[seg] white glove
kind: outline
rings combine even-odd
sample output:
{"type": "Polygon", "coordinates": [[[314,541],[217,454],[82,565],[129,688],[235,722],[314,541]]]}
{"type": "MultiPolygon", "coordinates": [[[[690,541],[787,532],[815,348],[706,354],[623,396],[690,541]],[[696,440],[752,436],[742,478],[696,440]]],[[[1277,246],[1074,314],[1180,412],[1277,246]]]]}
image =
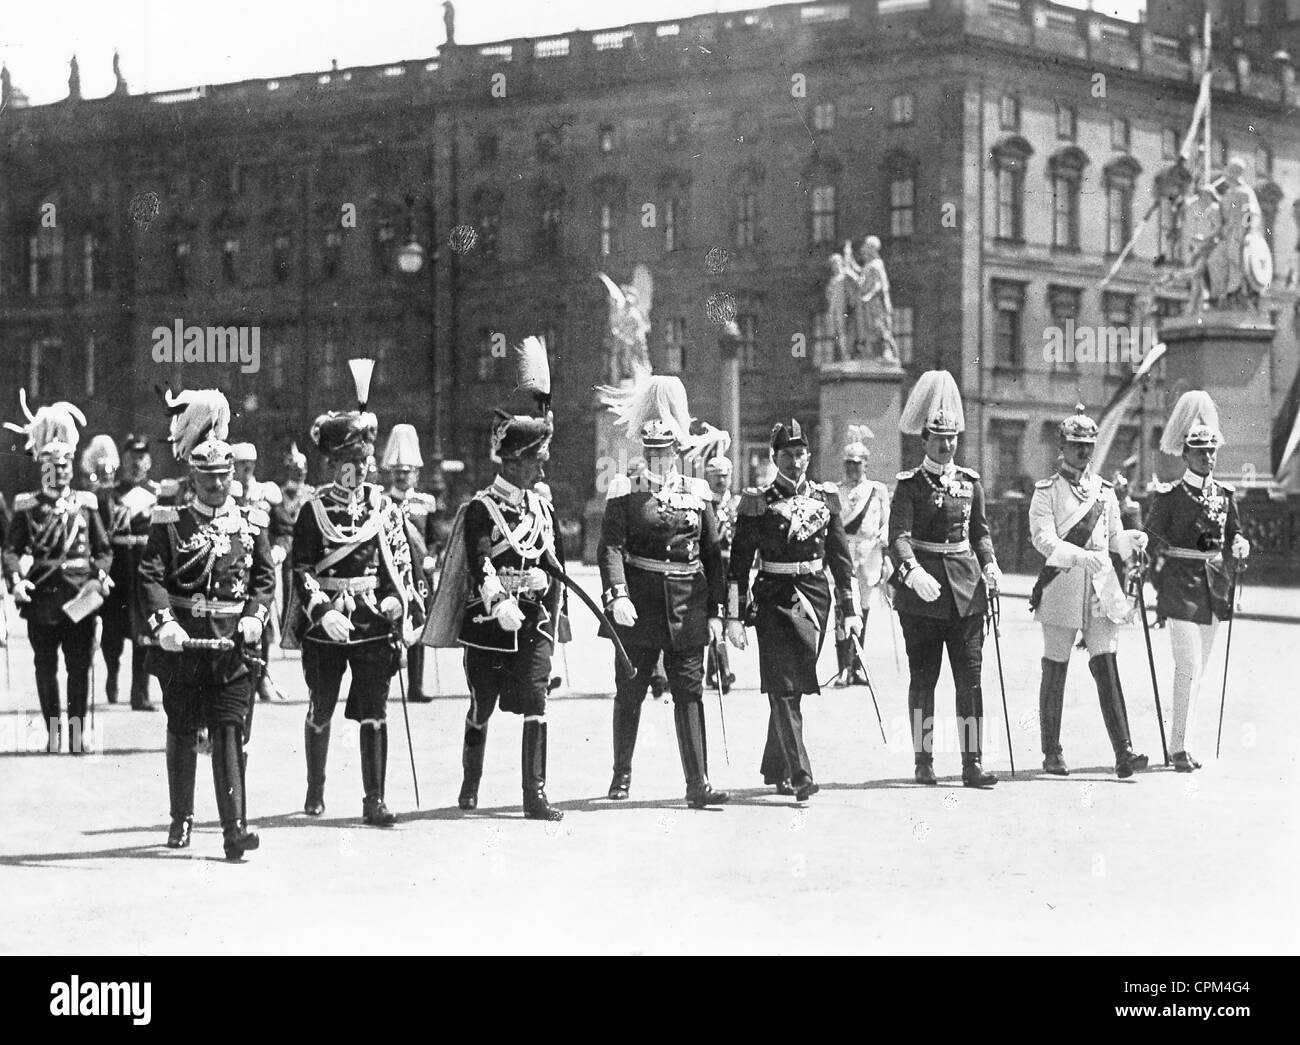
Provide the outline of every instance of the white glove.
{"type": "Polygon", "coordinates": [[[708,625],[711,642],[721,644],[724,640],[724,626],[721,618],[713,617],[708,618],[708,625]]]}
{"type": "Polygon", "coordinates": [[[238,630],[245,646],[259,646],[261,641],[263,632],[263,624],[258,618],[250,616],[242,616],[238,623],[238,630]]]}
{"type": "Polygon", "coordinates": [[[1127,530],[1126,534],[1132,547],[1137,551],[1144,551],[1148,548],[1149,542],[1149,536],[1144,530],[1127,530]]]}
{"type": "Polygon", "coordinates": [[[845,632],[852,635],[861,636],[863,629],[863,624],[861,618],[856,615],[846,616],[843,623],[845,632]]]}
{"type": "Polygon", "coordinates": [[[623,627],[631,627],[636,623],[638,616],[636,609],[629,597],[621,596],[614,599],[611,606],[611,614],[615,623],[623,627]]]}
{"type": "Polygon", "coordinates": [[[30,579],[24,578],[14,581],[12,592],[13,597],[16,604],[27,603],[31,601],[31,594],[34,589],[34,584],[30,579]]]}
{"type": "Polygon", "coordinates": [[[98,580],[99,590],[101,595],[108,595],[116,585],[109,575],[104,575],[98,580]]]}
{"type": "Polygon", "coordinates": [[[1108,553],[1101,551],[1084,551],[1080,557],[1080,564],[1084,569],[1086,574],[1090,577],[1109,569],[1111,565],[1108,553]]]}
{"type": "Polygon", "coordinates": [[[384,598],[380,604],[380,612],[387,618],[394,621],[398,619],[402,616],[402,608],[400,600],[395,596],[391,595],[384,598]]]}
{"type": "Polygon", "coordinates": [[[517,602],[512,598],[504,598],[497,602],[492,611],[492,615],[503,629],[508,632],[514,632],[519,630],[524,622],[525,617],[517,602]]]}
{"type": "Polygon", "coordinates": [[[942,592],[942,588],[938,581],[922,567],[916,565],[907,575],[905,582],[923,601],[929,603],[937,600],[942,592]]]}
{"type": "Polygon", "coordinates": [[[274,545],[271,550],[271,554],[273,562],[276,566],[282,565],[286,559],[287,555],[286,549],[282,546],[278,545],[274,545]]]}
{"type": "Polygon", "coordinates": [[[173,621],[169,621],[160,628],[157,634],[158,643],[165,651],[177,653],[182,651],[184,642],[188,637],[184,627],[173,621]]]}
{"type": "Polygon", "coordinates": [[[1002,573],[996,562],[991,561],[984,568],[983,574],[986,585],[991,592],[996,593],[999,591],[1002,573]]]}
{"type": "Polygon", "coordinates": [[[422,568],[425,573],[433,573],[436,568],[436,559],[431,555],[426,555],[423,560],[422,564],[422,568]]]}
{"type": "Polygon", "coordinates": [[[742,650],[746,649],[747,643],[745,628],[742,622],[738,621],[727,621],[725,627],[725,632],[727,640],[736,648],[742,650]]]}
{"type": "Polygon", "coordinates": [[[338,610],[330,609],[324,613],[318,622],[329,639],[338,642],[346,642],[354,628],[352,622],[338,610]]]}
{"type": "Polygon", "coordinates": [[[1231,553],[1233,557],[1239,560],[1243,560],[1249,557],[1251,549],[1249,543],[1241,534],[1237,534],[1233,540],[1231,548],[1231,553]]]}

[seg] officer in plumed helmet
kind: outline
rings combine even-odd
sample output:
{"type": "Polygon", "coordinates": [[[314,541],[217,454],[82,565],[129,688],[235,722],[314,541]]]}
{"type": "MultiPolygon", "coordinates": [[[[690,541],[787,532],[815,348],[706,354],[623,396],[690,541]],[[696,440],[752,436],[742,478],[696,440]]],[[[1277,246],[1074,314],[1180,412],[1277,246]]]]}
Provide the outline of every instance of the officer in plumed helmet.
{"type": "Polygon", "coordinates": [[[388,739],[386,708],[391,680],[400,665],[402,646],[413,642],[423,621],[423,608],[416,592],[404,516],[378,485],[365,481],[373,462],[378,421],[366,408],[374,360],[358,359],[349,361],[357,391],[358,409],[319,415],[310,434],[326,461],[332,481],[319,488],[299,514],[293,534],[293,584],[283,646],[300,647],[310,703],[304,730],[307,775],[306,814],[322,815],[331,720],[339,698],[344,671],[352,671],[345,716],[359,724],[364,824],[389,827],[397,821],[385,804],[388,739]]]}
{"type": "Polygon", "coordinates": [[[71,489],[78,427],[85,424],[84,414],[71,403],[59,402],[38,409],[34,415],[28,410],[25,392],[20,392],[20,400],[28,421],[23,427],[6,422],[5,427],[27,436],[26,448],[40,464],[41,490],[18,494],[3,548],[3,570],[20,614],[27,622],[34,660],[37,693],[44,721],[49,731],[49,752],[59,753],[61,703],[58,679],[58,657],[61,648],[67,672],[69,750],[77,755],[88,751],[83,722],[87,709],[96,612],[111,584],[112,549],[98,512],[95,494],[71,489]]]}
{"type": "Polygon", "coordinates": [[[842,522],[840,494],[835,483],[815,483],[806,477],[810,449],[802,425],[795,419],[773,425],[770,447],[778,474],[767,486],[745,488],[740,499],[728,573],[725,635],[739,650],[746,647],[745,626],[755,626],[758,638],[761,688],[768,696],[770,712],[767,742],[760,768],[765,782],[803,802],[819,790],[803,739],[801,695],[820,693],[816,665],[831,610],[832,590],[824,571],[828,567],[834,580],[834,598],[849,634],[861,635],[861,621],[852,593],[853,567],[842,522]],[[750,573],[755,566],[758,571],[751,590],[750,573]]]}
{"type": "Polygon", "coordinates": [[[984,496],[978,472],[953,462],[964,419],[960,392],[947,370],[922,373],[900,416],[900,432],[921,437],[925,453],[921,465],[898,474],[890,511],[889,536],[892,558],[898,564],[891,582],[896,588],[894,602],[904,636],[910,671],[908,703],[913,739],[916,782],[929,785],[938,783],[933,768],[934,696],[946,645],[954,681],[964,787],[988,788],[998,779],[982,768],[983,708],[981,681],[983,626],[988,590],[996,591],[1000,579],[984,508],[984,496]]]}
{"type": "Polygon", "coordinates": [[[1103,720],[1114,752],[1117,777],[1126,778],[1148,766],[1147,756],[1133,752],[1125,703],[1116,658],[1119,625],[1128,619],[1132,610],[1111,562],[1111,554],[1127,559],[1146,547],[1147,537],[1142,532],[1124,527],[1113,485],[1090,469],[1099,427],[1080,407],[1059,425],[1058,442],[1061,454],[1055,475],[1037,482],[1029,509],[1030,540],[1046,561],[1030,595],[1030,607],[1043,631],[1044,649],[1039,699],[1040,730],[1044,770],[1051,775],[1069,775],[1059,742],[1066,676],[1075,639],[1081,630],[1101,706],[1103,720]]]}
{"type": "Polygon", "coordinates": [[[225,855],[232,861],[259,847],[259,835],[247,830],[244,734],[255,679],[248,660],[260,657],[263,632],[271,612],[275,579],[268,534],[269,518],[261,508],[238,505],[231,494],[234,455],[228,442],[229,405],[219,391],[192,392],[172,419],[173,453],[188,462],[190,498],[183,505],[155,506],[139,571],[141,599],[152,644],[147,662],[161,682],[167,723],[166,756],[171,822],[166,844],[170,849],[189,846],[193,822],[198,730],[205,725],[211,738],[212,771],[225,855]]]}

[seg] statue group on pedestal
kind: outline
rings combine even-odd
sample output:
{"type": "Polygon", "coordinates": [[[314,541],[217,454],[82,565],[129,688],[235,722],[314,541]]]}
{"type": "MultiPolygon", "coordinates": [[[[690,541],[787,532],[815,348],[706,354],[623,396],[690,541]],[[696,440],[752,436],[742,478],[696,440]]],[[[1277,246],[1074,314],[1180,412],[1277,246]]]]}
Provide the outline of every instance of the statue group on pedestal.
{"type": "Polygon", "coordinates": [[[834,340],[834,360],[874,359],[895,366],[900,361],[892,330],[893,313],[888,275],[880,255],[881,240],[874,236],[866,236],[855,251],[852,241],[846,241],[842,251],[829,257],[830,277],[825,290],[826,303],[834,340]]]}

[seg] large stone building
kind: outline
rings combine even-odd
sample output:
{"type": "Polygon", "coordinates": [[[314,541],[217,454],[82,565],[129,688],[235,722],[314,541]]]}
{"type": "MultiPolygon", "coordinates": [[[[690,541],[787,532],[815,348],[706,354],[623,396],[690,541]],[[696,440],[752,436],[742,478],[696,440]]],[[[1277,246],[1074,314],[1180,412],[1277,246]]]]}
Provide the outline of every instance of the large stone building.
{"type": "MultiPolygon", "coordinates": [[[[1004,493],[1047,471],[1054,456],[1054,424],[1079,401],[1098,411],[1120,385],[1125,365],[1045,360],[1044,331],[1056,325],[1138,325],[1169,245],[1158,213],[1108,288],[1098,285],[1152,202],[1155,177],[1171,163],[1195,105],[1201,49],[1183,27],[1198,20],[1199,3],[1152,2],[1161,21],[1136,25],[1040,0],[861,0],[787,5],[551,37],[443,47],[437,58],[166,92],[0,109],[0,411],[17,412],[17,388],[88,404],[92,431],[161,430],[154,386],[219,384],[237,406],[236,432],[276,451],[305,435],[315,412],[348,404],[347,355],[377,355],[374,404],[383,424],[410,420],[422,429],[425,452],[466,461],[465,483],[482,479],[490,408],[510,394],[510,368],[492,344],[545,332],[553,349],[559,429],[552,473],[560,504],[571,513],[597,488],[591,385],[600,379],[607,305],[598,270],[622,282],[643,262],[655,276],[650,357],[657,370],[681,372],[700,416],[717,420],[723,407],[718,327],[705,312],[710,295],[732,294],[741,335],[741,473],[761,465],[771,420],[791,413],[817,422],[820,364],[832,355],[823,293],[828,257],[848,237],[881,237],[906,375],[940,365],[960,375],[969,429],[962,455],[1004,493]],[[261,370],[244,374],[237,363],[157,363],[153,330],[177,325],[258,327],[261,370]],[[418,273],[403,272],[403,247],[412,240],[426,248],[418,273]],[[729,253],[726,268],[705,263],[714,246],[729,253]]],[[[1266,306],[1275,320],[1273,417],[1296,374],[1300,126],[1293,60],[1275,42],[1296,34],[1296,3],[1251,4],[1275,25],[1253,53],[1228,30],[1215,53],[1213,159],[1242,155],[1262,203],[1278,276],[1266,306]]],[[[1147,477],[1167,392],[1157,371],[1141,411],[1121,433],[1111,463],[1136,453],[1147,477]]],[[[15,455],[0,457],[0,487],[31,477],[15,455]]],[[[1157,313],[1177,312],[1185,292],[1171,285],[1154,292],[1157,313]]]]}

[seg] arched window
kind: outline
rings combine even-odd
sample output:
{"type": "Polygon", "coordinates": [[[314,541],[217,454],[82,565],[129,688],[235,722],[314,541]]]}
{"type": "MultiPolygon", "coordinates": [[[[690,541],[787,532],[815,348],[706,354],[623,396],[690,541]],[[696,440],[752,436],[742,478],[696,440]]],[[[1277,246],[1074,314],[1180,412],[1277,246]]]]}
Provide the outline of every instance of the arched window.
{"type": "Polygon", "coordinates": [[[1104,173],[1107,213],[1106,240],[1106,253],[1119,254],[1131,238],[1133,226],[1132,216],[1134,191],[1136,180],[1141,170],[1140,164],[1129,156],[1123,156],[1106,166],[1104,173]]]}
{"type": "Polygon", "coordinates": [[[501,192],[493,186],[483,186],[478,189],[474,197],[475,228],[477,233],[479,249],[486,258],[494,258],[498,257],[501,216],[503,201],[501,192]]]}
{"type": "Polygon", "coordinates": [[[1053,215],[1052,230],[1052,248],[1060,250],[1079,251],[1079,211],[1080,191],[1083,173],[1089,161],[1086,156],[1079,148],[1071,146],[1057,152],[1048,160],[1048,171],[1051,189],[1053,215]]]}
{"type": "Polygon", "coordinates": [[[995,235],[998,239],[1018,243],[1023,241],[1024,183],[1028,160],[1033,151],[1027,140],[1015,134],[1004,139],[993,147],[990,154],[995,184],[994,188],[996,204],[995,221],[995,235]]]}
{"type": "Polygon", "coordinates": [[[691,179],[689,172],[674,169],[665,171],[657,179],[662,201],[658,219],[663,232],[663,244],[665,252],[674,252],[686,249],[687,237],[688,203],[691,179]]]}

